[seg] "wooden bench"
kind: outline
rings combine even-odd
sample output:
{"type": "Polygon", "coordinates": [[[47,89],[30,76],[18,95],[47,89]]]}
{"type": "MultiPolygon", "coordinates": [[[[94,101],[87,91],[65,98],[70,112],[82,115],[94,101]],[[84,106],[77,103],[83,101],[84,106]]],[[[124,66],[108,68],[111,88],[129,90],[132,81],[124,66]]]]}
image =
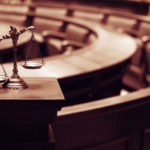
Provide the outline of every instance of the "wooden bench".
{"type": "MultiPolygon", "coordinates": [[[[86,30],[87,31],[83,38],[82,43],[88,43],[84,47],[77,51],[74,51],[68,55],[59,56],[55,57],[46,57],[45,60],[46,64],[40,71],[40,73],[34,73],[33,71],[29,71],[30,73],[27,73],[28,71],[22,69],[21,70],[22,76],[53,76],[58,78],[63,91],[65,95],[66,99],[68,99],[70,103],[79,103],[82,101],[90,100],[99,98],[108,97],[114,95],[119,94],[122,84],[121,80],[124,73],[124,69],[126,65],[134,53],[136,49],[136,45],[133,39],[127,35],[117,32],[117,33],[110,29],[94,23],[90,23],[84,20],[78,18],[63,16],[58,16],[53,14],[51,15],[41,15],[34,12],[21,13],[15,12],[16,16],[17,15],[33,16],[33,22],[34,24],[34,19],[39,18],[45,19],[49,20],[62,22],[62,26],[59,28],[59,32],[66,34],[67,29],[69,25],[73,25],[86,30]],[[91,38],[90,37],[91,34],[96,37],[93,41],[89,43],[87,37],[91,38]],[[116,88],[112,88],[115,84],[116,88]],[[121,45],[119,47],[118,43],[121,45]],[[128,45],[128,47],[125,46],[128,45]]],[[[11,72],[9,64],[6,70],[10,73],[11,72]]]]}
{"type": "MultiPolygon", "coordinates": [[[[42,69],[35,71],[29,70],[25,70],[18,65],[19,73],[22,76],[44,76],[57,77],[61,86],[65,96],[68,104],[77,103],[84,101],[111,96],[114,95],[119,94],[121,87],[121,80],[128,62],[134,53],[136,49],[136,44],[134,40],[127,35],[118,33],[118,34],[112,30],[104,28],[103,26],[93,28],[98,38],[92,43],[85,46],[78,51],[74,51],[68,55],[61,55],[45,57],[44,59],[46,63],[42,69]],[[121,47],[118,46],[118,43],[120,43],[121,47]],[[109,42],[109,45],[105,44],[109,42]],[[125,46],[128,45],[128,47],[125,46]],[[114,87],[115,84],[115,89],[114,87]]],[[[5,67],[9,75],[11,74],[10,65],[12,64],[7,64],[3,66],[5,67]]],[[[88,24],[88,27],[93,27],[93,24],[88,24]]],[[[84,22],[80,23],[83,27],[84,22]]]]}
{"type": "Polygon", "coordinates": [[[58,32],[48,30],[47,32],[46,30],[42,32],[42,36],[44,39],[46,46],[46,51],[44,55],[47,56],[59,54],[64,54],[72,52],[72,51],[80,49],[85,46],[85,44],[81,42],[76,41],[68,39],[66,33],[62,33],[57,31],[58,32]],[[70,48],[70,52],[69,51],[70,48]]]}
{"type": "Polygon", "coordinates": [[[93,149],[100,150],[126,150],[128,149],[133,150],[137,149],[148,150],[150,145],[149,146],[150,136],[150,122],[149,117],[150,111],[149,106],[150,108],[150,99],[149,92],[150,88],[146,88],[148,89],[139,90],[135,92],[130,93],[125,96],[117,96],[92,102],[70,106],[64,107],[58,112],[58,116],[53,125],[54,130],[55,142],[55,146],[56,150],[84,149],[93,150],[93,149]]]}

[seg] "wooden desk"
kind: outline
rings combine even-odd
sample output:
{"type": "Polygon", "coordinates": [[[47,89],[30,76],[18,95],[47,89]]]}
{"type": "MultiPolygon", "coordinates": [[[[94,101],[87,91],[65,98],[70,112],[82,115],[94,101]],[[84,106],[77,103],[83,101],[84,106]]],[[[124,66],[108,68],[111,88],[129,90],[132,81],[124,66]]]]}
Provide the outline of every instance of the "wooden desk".
{"type": "Polygon", "coordinates": [[[58,109],[59,111],[64,100],[64,97],[57,81],[55,78],[25,78],[24,80],[29,84],[29,88],[22,90],[0,89],[0,149],[13,149],[18,150],[25,149],[29,150],[39,149],[53,149],[54,140],[53,133],[52,129],[50,124],[56,116],[58,109]]]}
{"type": "MultiPolygon", "coordinates": [[[[113,95],[119,94],[121,85],[121,79],[126,66],[128,62],[136,51],[137,46],[133,38],[125,34],[115,31],[110,28],[107,28],[101,25],[95,26],[91,23],[87,23],[97,34],[98,38],[94,40],[94,42],[84,47],[77,51],[75,51],[68,55],[61,55],[51,56],[44,58],[45,64],[41,69],[33,70],[27,70],[21,67],[21,62],[18,62],[18,68],[20,77],[26,76],[25,77],[57,77],[64,93],[66,99],[72,100],[76,102],[84,99],[94,99],[107,97],[109,92],[111,97],[113,95]],[[116,88],[113,86],[116,85],[116,88]]],[[[9,64],[3,64],[9,76],[12,74],[12,64],[8,63],[9,64]]],[[[80,24],[85,24],[85,22],[81,20],[80,24]]],[[[79,23],[79,21],[75,23],[79,23]]]]}

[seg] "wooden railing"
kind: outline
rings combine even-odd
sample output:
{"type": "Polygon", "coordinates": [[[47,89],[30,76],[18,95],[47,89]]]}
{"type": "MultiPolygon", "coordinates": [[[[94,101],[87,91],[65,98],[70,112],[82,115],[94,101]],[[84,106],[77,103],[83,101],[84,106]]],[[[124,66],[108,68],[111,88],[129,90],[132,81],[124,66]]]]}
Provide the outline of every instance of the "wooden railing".
{"type": "MultiPolygon", "coordinates": [[[[99,99],[96,101],[87,103],[87,99],[94,100],[94,99],[106,97],[118,94],[121,87],[121,81],[126,65],[136,50],[136,45],[133,39],[126,35],[107,29],[102,26],[94,26],[94,24],[79,20],[79,19],[71,17],[45,16],[37,14],[30,12],[24,14],[28,16],[33,16],[33,19],[37,17],[50,20],[58,20],[63,22],[63,28],[60,36],[57,36],[64,40],[66,28],[69,24],[73,24],[85,28],[89,31],[88,34],[92,31],[96,36],[96,40],[88,45],[82,47],[80,51],[76,51],[68,55],[62,55],[45,58],[46,64],[43,70],[42,69],[38,72],[30,72],[24,71],[19,68],[21,76],[43,76],[44,71],[46,71],[46,75],[57,77],[64,93],[66,97],[66,101],[64,105],[86,102],[86,103],[71,106],[66,106],[58,112],[58,117],[53,124],[56,143],[56,150],[85,149],[94,150],[92,149],[105,150],[140,150],[138,149],[147,150],[149,147],[149,131],[150,123],[149,119],[150,109],[149,110],[150,104],[149,88],[145,89],[123,96],[112,97],[107,99],[99,99]],[[69,102],[72,98],[74,100],[69,102]],[[118,45],[119,42],[121,46],[118,45]]],[[[5,64],[6,70],[10,68],[10,64],[5,64]]],[[[54,33],[47,36],[56,36],[54,33]]],[[[70,10],[69,15],[74,11],[70,10]]],[[[16,15],[23,15],[17,12],[16,15]]]]}
{"type": "MultiPolygon", "coordinates": [[[[45,58],[46,64],[43,68],[46,68],[46,75],[50,76],[54,76],[58,78],[63,91],[67,100],[72,100],[70,103],[79,103],[83,101],[106,97],[114,95],[119,94],[121,86],[121,79],[124,73],[124,69],[131,57],[134,53],[136,49],[136,45],[133,39],[126,35],[118,33],[114,33],[114,31],[109,29],[105,29],[103,26],[73,17],[64,16],[60,16],[52,14],[42,15],[44,14],[36,14],[36,10],[23,13],[25,12],[6,12],[2,9],[0,12],[4,14],[11,14],[23,16],[31,16],[33,20],[31,20],[32,24],[36,18],[38,18],[47,20],[58,21],[62,22],[62,25],[57,32],[61,33],[64,38],[67,31],[68,25],[74,25],[84,29],[87,31],[83,39],[82,43],[86,44],[80,50],[75,51],[68,55],[62,55],[54,57],[49,57],[45,58]],[[92,34],[96,37],[90,44],[87,44],[86,45],[87,37],[92,34]],[[105,44],[107,40],[110,44],[109,45],[105,44]],[[117,86],[114,90],[113,85],[117,86]],[[117,45],[120,43],[121,47],[117,45]],[[128,46],[126,49],[126,44],[128,46]]],[[[44,73],[42,72],[37,74],[31,73],[30,75],[36,76],[44,73]]],[[[23,76],[26,76],[27,73],[24,71],[22,71],[23,76]]]]}
{"type": "Polygon", "coordinates": [[[150,122],[149,118],[150,112],[150,93],[149,95],[150,88],[145,89],[130,93],[125,96],[117,96],[106,99],[102,99],[97,101],[61,108],[63,109],[58,112],[58,116],[53,125],[56,145],[56,150],[84,149],[93,150],[137,150],[139,149],[144,150],[149,150],[150,132],[149,133],[150,126],[150,122]]]}
{"type": "MultiPolygon", "coordinates": [[[[135,20],[135,23],[133,27],[132,26],[132,31],[130,29],[130,32],[137,32],[136,33],[138,37],[138,31],[142,23],[150,23],[150,19],[149,16],[145,16],[137,14],[135,14],[127,12],[121,12],[121,13],[116,10],[112,9],[112,10],[104,8],[96,7],[95,6],[93,10],[93,7],[80,5],[80,7],[78,4],[54,2],[44,3],[45,2],[41,3],[1,3],[1,5],[13,7],[13,6],[26,7],[27,7],[28,11],[27,10],[26,14],[22,14],[19,12],[20,15],[26,15],[27,17],[27,21],[26,19],[25,25],[28,25],[32,23],[35,16],[35,14],[40,16],[40,13],[44,13],[41,11],[38,12],[37,10],[43,8],[43,9],[48,8],[52,8],[57,10],[62,9],[66,11],[65,15],[68,16],[74,17],[74,13],[79,11],[80,12],[89,13],[97,15],[103,15],[99,18],[99,22],[104,23],[106,23],[110,16],[113,16],[118,17],[131,19],[135,20]]],[[[5,14],[9,14],[10,12],[6,11],[4,9],[3,11],[1,10],[0,12],[5,14]]],[[[18,11],[14,10],[12,11],[11,12],[12,14],[17,15],[18,15],[18,11]]],[[[51,19],[49,18],[45,17],[50,15],[46,13],[45,13],[44,12],[45,19],[51,19]]],[[[57,11],[55,11],[56,16],[57,15],[57,11]]],[[[62,15],[64,14],[63,12],[62,15]]],[[[91,16],[90,18],[92,19],[91,16]]],[[[53,11],[52,13],[54,13],[53,11]]],[[[60,13],[59,14],[60,16],[60,13]]],[[[42,17],[43,19],[43,16],[42,17]]]]}
{"type": "MultiPolygon", "coordinates": [[[[132,29],[134,30],[132,32],[137,31],[140,27],[140,26],[143,22],[146,23],[150,23],[150,19],[149,16],[140,15],[127,12],[118,12],[118,10],[112,9],[112,10],[104,8],[88,6],[78,5],[78,4],[55,2],[43,3],[45,2],[39,3],[2,3],[1,1],[1,5],[13,7],[13,6],[26,7],[28,8],[28,10],[25,14],[24,12],[21,13],[15,10],[11,11],[12,14],[17,15],[23,15],[28,16],[25,24],[28,25],[29,25],[29,20],[31,21],[30,23],[32,23],[33,20],[32,20],[35,16],[40,17],[47,19],[51,19],[56,20],[58,19],[50,18],[48,18],[46,17],[50,15],[46,13],[45,12],[43,17],[39,14],[41,13],[36,11],[40,8],[46,9],[44,8],[55,8],[56,10],[63,9],[66,11],[65,15],[68,16],[74,17],[74,13],[79,11],[80,12],[89,13],[97,15],[101,15],[103,16],[99,18],[99,22],[103,23],[107,23],[108,18],[111,16],[112,16],[131,19],[135,20],[135,24],[132,29]],[[33,17],[32,19],[31,18],[32,17],[33,17]]],[[[0,11],[3,14],[10,14],[10,12],[3,10],[0,11]]],[[[56,16],[57,15],[57,11],[55,11],[56,16]]],[[[62,15],[64,14],[63,12],[62,15]]],[[[92,19],[91,16],[90,18],[92,19]]],[[[52,13],[54,13],[53,11],[52,13]]],[[[42,14],[42,11],[41,12],[42,14]]],[[[138,32],[137,33],[138,35],[138,32]]]]}

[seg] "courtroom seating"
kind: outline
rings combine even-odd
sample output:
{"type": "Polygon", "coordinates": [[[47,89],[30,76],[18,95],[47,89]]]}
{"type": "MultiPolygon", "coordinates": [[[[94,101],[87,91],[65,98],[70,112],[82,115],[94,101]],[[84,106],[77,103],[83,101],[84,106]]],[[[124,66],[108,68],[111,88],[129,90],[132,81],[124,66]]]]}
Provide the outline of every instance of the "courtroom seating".
{"type": "Polygon", "coordinates": [[[46,30],[42,32],[42,37],[43,35],[44,39],[46,45],[45,56],[49,56],[59,54],[64,54],[62,53],[69,54],[71,51],[76,50],[85,46],[86,45],[81,42],[76,41],[69,39],[68,38],[66,34],[66,33],[61,32],[57,32],[48,30],[48,31],[46,30]],[[68,53],[67,51],[68,49],[68,53]]]}
{"type": "Polygon", "coordinates": [[[122,81],[123,85],[123,89],[124,88],[130,91],[137,90],[141,88],[147,87],[147,84],[145,78],[145,62],[144,49],[143,51],[144,44],[142,41],[142,35],[139,34],[138,25],[138,23],[136,19],[131,19],[122,17],[114,16],[109,15],[103,23],[105,23],[110,26],[114,28],[114,30],[125,33],[131,36],[136,41],[137,45],[137,50],[135,54],[133,56],[130,63],[129,62],[128,66],[125,71],[125,74],[122,81]]]}
{"type": "Polygon", "coordinates": [[[90,44],[94,42],[95,39],[96,41],[96,35],[92,33],[88,34],[87,34],[84,39],[84,42],[86,42],[86,44],[90,44]]]}
{"type": "MultiPolygon", "coordinates": [[[[58,75],[60,84],[65,95],[67,99],[71,99],[76,100],[77,98],[77,104],[84,100],[84,102],[88,99],[92,100],[101,96],[103,97],[110,96],[118,94],[121,87],[121,78],[123,74],[124,64],[122,67],[122,61],[120,57],[118,58],[119,53],[108,53],[112,52],[110,48],[114,49],[117,44],[115,41],[113,42],[114,46],[110,46],[108,45],[106,56],[110,61],[106,59],[106,63],[104,58],[100,58],[104,54],[102,49],[106,46],[102,45],[108,40],[106,38],[105,42],[101,37],[104,33],[99,30],[100,26],[94,23],[91,26],[89,22],[82,21],[72,15],[73,16],[67,17],[62,14],[62,16],[51,14],[40,15],[42,14],[38,13],[37,15],[35,9],[34,12],[25,14],[25,15],[29,16],[33,16],[35,18],[31,21],[36,27],[36,32],[38,29],[41,34],[41,31],[46,30],[58,32],[66,36],[64,41],[63,37],[59,38],[53,36],[53,41],[51,36],[45,39],[48,47],[49,41],[55,49],[55,53],[59,53],[62,46],[67,48],[64,52],[65,55],[64,58],[58,57],[56,62],[54,58],[50,59],[51,58],[46,57],[47,63],[48,68],[52,67],[52,70],[57,73],[53,73],[58,75]],[[109,65],[112,67],[112,70],[106,69],[109,65]],[[70,55],[65,54],[68,49],[70,55]],[[54,70],[53,69],[52,65],[54,65],[56,69],[54,70]],[[74,33],[75,37],[72,37],[72,33],[74,33]],[[65,45],[66,43],[66,39],[69,44],[65,45]],[[116,86],[116,88],[113,88],[114,83],[116,86]],[[113,59],[110,58],[111,55],[113,55],[113,59]],[[101,44],[99,40],[103,40],[101,44]],[[100,71],[101,66],[103,71],[100,71]],[[75,51],[77,47],[78,51],[75,51]],[[110,64],[111,61],[114,64],[110,64]],[[119,63],[117,66],[117,62],[119,63]]],[[[129,42],[131,45],[131,52],[125,51],[125,55],[127,56],[124,63],[126,67],[126,61],[128,61],[132,52],[132,48],[136,48],[129,42]]],[[[50,51],[48,50],[46,55],[50,55],[50,51]]],[[[108,36],[110,40],[111,39],[108,34],[106,37],[108,36]]],[[[28,20],[31,17],[27,17],[28,20]]],[[[124,43],[124,40],[120,41],[124,43]]],[[[69,15],[69,12],[68,13],[65,15],[69,15]]],[[[120,52],[118,48],[116,49],[120,52]]],[[[37,8],[39,7],[37,4],[37,8]]],[[[70,14],[71,15],[72,10],[70,14]]],[[[49,70],[46,71],[49,72],[49,70]]]]}
{"type": "Polygon", "coordinates": [[[134,19],[125,18],[116,16],[112,16],[110,15],[107,19],[107,20],[106,24],[116,28],[121,28],[125,30],[127,29],[128,30],[134,29],[133,28],[136,22],[136,20],[134,19]]]}
{"type": "Polygon", "coordinates": [[[66,35],[62,33],[52,31],[48,30],[48,31],[46,30],[42,32],[42,35],[44,39],[45,45],[45,49],[44,56],[50,56],[58,54],[62,53],[61,52],[61,48],[62,42],[66,37],[66,35]]]}
{"type": "Polygon", "coordinates": [[[41,32],[45,30],[59,31],[59,30],[63,24],[63,22],[61,21],[49,20],[51,19],[47,20],[49,19],[39,18],[35,18],[33,22],[33,24],[37,29],[38,32],[41,32]]]}
{"type": "Polygon", "coordinates": [[[82,48],[80,47],[84,45],[85,44],[80,44],[79,42],[79,44],[76,42],[69,40],[64,40],[54,39],[50,39],[48,40],[47,40],[45,44],[46,44],[46,48],[44,54],[45,56],[49,56],[61,54],[69,54],[74,51],[80,48],[82,48]]]}
{"type": "Polygon", "coordinates": [[[140,25],[138,32],[139,32],[139,36],[141,36],[150,35],[150,27],[148,22],[142,22],[140,25]]]}
{"type": "Polygon", "coordinates": [[[57,38],[55,39],[63,40],[67,38],[66,33],[56,31],[50,30],[46,30],[46,29],[42,31],[42,35],[46,41],[47,40],[50,38],[57,38]]]}
{"type": "Polygon", "coordinates": [[[145,68],[146,64],[144,50],[144,44],[142,40],[141,41],[139,44],[136,52],[133,56],[130,63],[127,68],[125,74],[123,78],[123,86],[127,89],[132,91],[133,90],[137,90],[141,88],[147,87],[147,84],[145,78],[145,68]]]}
{"type": "Polygon", "coordinates": [[[79,50],[80,49],[84,47],[86,45],[83,43],[70,40],[66,40],[68,39],[64,40],[63,39],[61,46],[61,54],[63,54],[63,53],[67,54],[67,50],[69,53],[68,54],[72,52],[73,51],[79,50]]]}
{"type": "Polygon", "coordinates": [[[136,53],[131,60],[131,62],[126,71],[125,75],[123,79],[123,85],[126,89],[131,90],[137,90],[148,86],[148,84],[145,78],[146,74],[145,71],[146,73],[145,67],[147,63],[146,62],[147,59],[146,58],[148,54],[144,52],[144,42],[143,44],[139,42],[143,37],[145,35],[149,35],[149,23],[147,19],[143,18],[143,21],[141,16],[139,16],[139,20],[137,19],[138,17],[136,16],[135,15],[135,20],[133,16],[125,18],[124,15],[118,17],[117,14],[113,15],[109,14],[111,15],[106,15],[102,23],[109,25],[115,29],[119,31],[127,34],[133,37],[137,43],[138,48],[136,53]]]}
{"type": "MultiPolygon", "coordinates": [[[[132,52],[128,54],[128,50],[130,51],[130,47],[121,51],[117,46],[118,43],[113,40],[108,43],[107,38],[102,41],[110,47],[106,48],[107,53],[103,56],[105,53],[105,48],[100,39],[103,39],[103,33],[90,26],[82,24],[82,28],[73,24],[72,17],[65,22],[64,20],[60,21],[52,20],[49,18],[45,19],[34,15],[34,20],[33,22],[39,32],[46,30],[46,33],[42,33],[46,46],[46,55],[63,54],[56,57],[45,57],[46,63],[44,72],[43,70],[37,75],[52,75],[56,75],[61,86],[67,101],[65,105],[70,105],[84,102],[84,104],[64,107],[58,114],[58,119],[55,120],[54,125],[54,132],[56,139],[56,150],[82,149],[115,150],[123,150],[128,148],[135,150],[138,146],[141,147],[141,141],[137,135],[137,133],[141,137],[141,130],[146,140],[148,135],[145,129],[145,125],[149,126],[150,123],[148,118],[149,112],[149,101],[149,90],[139,93],[137,97],[133,94],[122,97],[116,97],[104,100],[98,98],[110,97],[119,94],[119,92],[122,87],[121,81],[125,71],[128,62],[132,54],[132,52]],[[86,103],[88,100],[92,101],[96,99],[99,101],[86,103]],[[120,55],[122,51],[124,56],[127,54],[125,58],[120,55]],[[73,37],[72,38],[72,33],[77,36],[73,37]],[[139,108],[140,104],[145,106],[139,108]],[[118,56],[123,58],[123,60],[118,58],[118,56]],[[115,44],[114,48],[111,44],[115,44]],[[51,49],[55,50],[52,53],[51,49]],[[148,117],[145,119],[145,114],[148,117]],[[116,49],[118,52],[114,53],[116,49]],[[139,117],[141,121],[138,121],[139,117]]],[[[140,59],[141,55],[141,50],[139,47],[138,51],[131,60],[134,65],[142,68],[140,59]]],[[[30,74],[25,71],[22,73],[36,76],[36,73],[30,74]]],[[[136,47],[129,42],[131,50],[136,47]]],[[[144,140],[143,147],[147,144],[144,140]]],[[[111,36],[107,35],[105,36],[111,39],[111,36]]],[[[121,42],[125,39],[122,37],[121,42]]],[[[136,69],[132,69],[136,73],[136,69]]],[[[129,27],[125,25],[124,28],[129,27]]]]}
{"type": "Polygon", "coordinates": [[[137,51],[133,57],[132,56],[131,62],[127,69],[123,79],[123,85],[129,90],[139,90],[141,88],[148,87],[150,85],[149,71],[150,64],[149,63],[150,57],[149,48],[150,40],[149,36],[145,36],[147,35],[143,36],[138,40],[141,40],[141,43],[138,48],[137,51]]]}
{"type": "Polygon", "coordinates": [[[61,49],[62,41],[58,39],[48,39],[50,40],[46,41],[46,50],[45,51],[47,52],[45,52],[47,56],[50,56],[60,54],[62,50],[61,49]]]}
{"type": "Polygon", "coordinates": [[[150,88],[145,88],[147,89],[142,89],[135,92],[131,92],[124,96],[117,96],[109,98],[104,99],[100,99],[96,101],[92,102],[88,102],[81,104],[70,106],[66,106],[61,109],[58,113],[58,117],[54,120],[53,124],[55,140],[56,140],[55,146],[56,150],[70,150],[74,149],[91,150],[124,150],[128,149],[133,150],[137,149],[148,150],[149,148],[149,142],[150,138],[149,136],[150,122],[149,117],[150,111],[149,106],[150,108],[150,99],[149,92],[150,88]]]}
{"type": "Polygon", "coordinates": [[[88,30],[74,25],[70,24],[66,27],[66,34],[68,39],[77,41],[82,42],[83,40],[83,39],[88,32],[88,30]]]}
{"type": "Polygon", "coordinates": [[[143,45],[144,56],[144,60],[143,60],[145,63],[145,80],[148,86],[150,86],[150,37],[149,36],[145,36],[141,39],[143,39],[144,47],[143,45]]]}
{"type": "Polygon", "coordinates": [[[61,50],[61,54],[69,55],[70,54],[75,50],[73,46],[70,44],[68,40],[64,40],[63,42],[62,40],[61,50]]]}

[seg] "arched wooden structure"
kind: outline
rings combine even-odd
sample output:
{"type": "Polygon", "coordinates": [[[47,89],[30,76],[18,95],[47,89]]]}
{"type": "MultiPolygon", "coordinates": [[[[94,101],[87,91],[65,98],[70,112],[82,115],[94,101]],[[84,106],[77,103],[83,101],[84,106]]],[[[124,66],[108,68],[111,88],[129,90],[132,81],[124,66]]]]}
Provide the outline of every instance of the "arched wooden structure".
{"type": "MultiPolygon", "coordinates": [[[[20,3],[14,3],[10,5],[3,3],[1,4],[11,9],[11,15],[20,15],[24,18],[19,22],[16,20],[17,16],[14,20],[20,24],[29,25],[33,24],[37,26],[37,30],[42,31],[44,30],[67,31],[67,36],[64,36],[72,40],[79,40],[81,43],[82,36],[70,36],[78,31],[78,27],[76,30],[72,31],[72,25],[68,25],[68,23],[64,21],[63,24],[61,21],[50,18],[49,14],[60,16],[63,16],[60,18],[65,18],[65,16],[69,16],[69,18],[78,18],[86,20],[89,20],[109,26],[113,27],[113,30],[118,30],[126,33],[134,37],[137,42],[138,46],[140,38],[145,35],[149,35],[149,21],[150,23],[149,17],[129,12],[124,12],[120,13],[120,11],[116,10],[111,10],[99,7],[92,7],[69,3],[57,2],[53,2],[46,3],[23,3],[23,5],[20,3]],[[21,6],[22,8],[21,13],[18,11],[21,6]],[[77,38],[74,39],[74,37],[79,37],[77,38]]],[[[126,89],[132,90],[136,90],[147,86],[148,85],[144,82],[145,78],[145,72],[143,68],[141,62],[139,62],[139,55],[143,55],[140,49],[138,53],[134,58],[131,65],[128,70],[123,80],[124,85],[126,89]],[[127,82],[131,80],[135,82],[127,82]]],[[[60,44],[54,44],[53,48],[56,50],[50,54],[54,55],[60,52],[60,44]]],[[[1,8],[1,13],[6,15],[10,13],[5,9],[1,8]]],[[[88,35],[90,32],[87,33],[86,30],[83,30],[81,35],[86,34],[88,35]]],[[[1,18],[6,21],[6,17],[2,15],[1,18]]],[[[53,45],[53,41],[49,43],[53,45]]]]}
{"type": "Polygon", "coordinates": [[[56,142],[56,150],[86,149],[91,150],[136,150],[148,150],[150,146],[149,144],[150,138],[150,123],[149,119],[150,109],[149,110],[150,104],[150,99],[149,88],[144,89],[125,95],[127,96],[117,96],[92,102],[90,102],[62,108],[62,110],[58,112],[58,116],[53,125],[54,129],[54,134],[56,142]]]}
{"type": "MultiPolygon", "coordinates": [[[[117,31],[114,32],[112,29],[106,28],[101,25],[93,23],[88,22],[75,17],[68,12],[67,11],[79,9],[84,11],[84,8],[78,8],[72,6],[53,4],[48,5],[36,4],[24,4],[23,7],[32,8],[32,7],[36,8],[28,11],[24,12],[12,11],[11,14],[20,16],[27,16],[27,20],[22,22],[26,25],[32,25],[29,23],[27,23],[32,17],[32,24],[36,26],[38,31],[43,26],[45,30],[42,35],[48,45],[50,40],[50,47],[53,43],[52,39],[58,40],[60,44],[58,46],[54,45],[57,50],[57,46],[58,47],[62,48],[64,41],[65,40],[75,46],[79,48],[77,51],[74,51],[67,55],[58,56],[50,57],[45,58],[46,63],[45,68],[46,71],[45,76],[52,76],[58,78],[63,91],[65,95],[66,99],[72,100],[76,103],[83,101],[91,100],[99,98],[102,98],[114,95],[119,94],[122,86],[122,77],[125,71],[123,71],[131,57],[134,53],[136,49],[136,45],[134,41],[128,36],[117,31]],[[63,15],[58,16],[57,14],[40,14],[40,8],[51,7],[64,9],[69,8],[64,12],[70,17],[63,15]],[[114,43],[108,46],[106,41],[114,43]],[[118,43],[123,46],[118,48],[118,43]],[[45,21],[44,24],[42,23],[45,19],[47,23],[46,25],[45,21]],[[114,84],[117,88],[113,89],[114,84]],[[52,22],[56,23],[55,27],[52,22]],[[47,31],[48,30],[54,30],[56,31],[47,31]],[[115,42],[118,40],[119,42],[115,42]],[[124,53],[124,55],[120,54],[124,53]]],[[[1,13],[6,14],[10,14],[8,11],[2,10],[1,9],[1,13]]],[[[11,6],[21,7],[21,4],[14,4],[11,6]]],[[[45,55],[50,52],[43,51],[41,52],[45,55]]],[[[21,70],[22,74],[27,74],[22,69],[21,70]]],[[[2,20],[8,21],[4,17],[2,20]]]]}
{"type": "MultiPolygon", "coordinates": [[[[61,40],[66,38],[67,27],[71,24],[87,29],[87,31],[84,37],[92,33],[96,38],[89,43],[85,39],[78,45],[83,44],[81,49],[72,52],[66,55],[60,55],[49,57],[45,57],[46,64],[45,67],[38,71],[27,71],[19,67],[19,72],[21,76],[52,76],[58,78],[63,91],[68,100],[73,100],[68,104],[72,104],[84,102],[88,99],[93,100],[97,99],[99,100],[92,102],[88,102],[71,106],[66,106],[58,112],[58,117],[54,122],[54,133],[56,141],[56,149],[65,149],[63,150],[77,149],[102,150],[100,149],[119,150],[139,150],[137,149],[147,150],[149,146],[149,127],[150,123],[148,118],[149,116],[149,88],[137,91],[137,92],[129,94],[125,96],[119,96],[106,99],[99,99],[100,98],[111,96],[119,93],[121,86],[121,80],[124,73],[124,69],[136,50],[136,42],[128,35],[123,33],[128,33],[133,36],[139,37],[139,24],[149,23],[149,19],[134,15],[117,14],[110,11],[103,11],[101,20],[103,24],[110,24],[115,20],[111,19],[111,15],[117,17],[127,17],[129,19],[133,18],[133,23],[131,20],[131,29],[129,29],[126,24],[124,29],[121,24],[118,31],[113,29],[108,28],[103,25],[97,25],[93,27],[94,24],[79,20],[79,18],[73,17],[74,12],[74,8],[72,9],[69,7],[67,15],[72,17],[48,15],[35,14],[33,11],[26,14],[30,21],[25,24],[30,25],[34,19],[39,18],[54,20],[59,22],[61,26],[58,27],[55,32],[46,32],[45,37],[47,41],[52,37],[61,40]],[[62,32],[58,35],[57,29],[62,32]],[[118,48],[118,43],[122,45],[118,48]]],[[[11,73],[10,64],[4,64],[9,74],[11,73]]],[[[74,42],[74,39],[69,39],[68,42],[74,42]]],[[[67,4],[61,7],[63,8],[67,8],[67,4]]]]}

